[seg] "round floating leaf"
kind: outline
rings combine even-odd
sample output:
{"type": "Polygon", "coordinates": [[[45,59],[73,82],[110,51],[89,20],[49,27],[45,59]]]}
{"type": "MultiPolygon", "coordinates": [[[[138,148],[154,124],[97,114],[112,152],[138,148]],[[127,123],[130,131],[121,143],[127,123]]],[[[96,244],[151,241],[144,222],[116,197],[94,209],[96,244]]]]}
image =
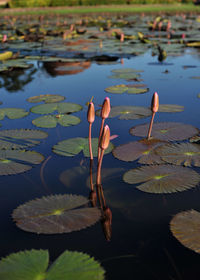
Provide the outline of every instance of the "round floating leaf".
{"type": "Polygon", "coordinates": [[[127,162],[137,160],[135,159],[140,159],[139,162],[145,164],[155,164],[155,163],[159,164],[163,163],[162,158],[161,160],[160,156],[155,153],[155,148],[161,145],[165,144],[165,142],[162,142],[158,140],[152,139],[148,140],[144,140],[137,142],[136,141],[121,145],[117,147],[112,151],[114,156],[120,160],[127,161],[127,162]]]}
{"type": "Polygon", "coordinates": [[[138,73],[143,72],[143,70],[138,70],[131,68],[120,68],[122,69],[117,69],[111,70],[111,72],[116,73],[133,73],[137,72],[138,73]]]}
{"type": "Polygon", "coordinates": [[[38,140],[46,138],[48,135],[47,133],[39,130],[21,129],[19,129],[14,130],[4,130],[0,131],[0,149],[23,149],[25,148],[34,146],[40,143],[38,140]]]}
{"type": "Polygon", "coordinates": [[[172,233],[178,240],[181,244],[197,253],[200,253],[200,212],[194,210],[191,210],[187,211],[181,212],[174,216],[170,222],[170,229],[172,233]]]}
{"type": "MultiPolygon", "coordinates": [[[[173,122],[160,122],[162,123],[157,123],[153,124],[152,132],[151,134],[153,138],[168,141],[174,141],[187,139],[193,136],[198,133],[198,129],[194,127],[191,125],[173,122]]],[[[148,132],[149,124],[142,124],[144,125],[139,125],[130,129],[130,133],[135,136],[146,137],[148,132]]]]}
{"type": "Polygon", "coordinates": [[[29,164],[37,164],[41,163],[44,159],[44,158],[40,153],[32,151],[10,150],[0,150],[0,175],[8,175],[21,173],[29,170],[33,167],[29,164]],[[24,163],[28,163],[28,165],[26,164],[24,163]]]}
{"type": "Polygon", "coordinates": [[[200,148],[199,144],[185,143],[181,143],[177,144],[171,144],[165,145],[156,149],[155,151],[165,162],[177,165],[192,166],[200,166],[200,148]]]}
{"type": "MultiPolygon", "coordinates": [[[[119,116],[119,119],[128,120],[144,118],[149,117],[152,113],[150,109],[145,107],[137,106],[114,106],[113,108],[112,106],[109,116],[109,118],[113,118],[117,116],[119,116]]],[[[100,116],[100,110],[97,110],[96,113],[96,115],[100,116]]]]}
{"type": "Polygon", "coordinates": [[[167,112],[171,113],[180,112],[184,111],[184,106],[177,105],[173,104],[160,104],[159,107],[158,111],[160,112],[164,112],[169,113],[167,112]]]}
{"type": "Polygon", "coordinates": [[[64,96],[53,94],[42,94],[44,95],[35,96],[28,98],[27,101],[31,103],[37,103],[41,102],[48,103],[53,103],[62,101],[66,98],[64,96]]]}
{"type": "MultiPolygon", "coordinates": [[[[65,140],[59,142],[55,145],[53,147],[53,152],[60,155],[65,156],[74,156],[78,154],[82,151],[83,151],[85,157],[90,157],[88,143],[88,138],[83,138],[79,137],[77,138],[73,138],[65,140]]],[[[93,156],[97,158],[98,138],[92,138],[92,144],[93,156]]],[[[108,148],[105,150],[105,154],[110,153],[114,147],[112,143],[110,143],[108,148]]]]}
{"type": "Polygon", "coordinates": [[[80,230],[90,226],[98,221],[102,213],[96,208],[91,208],[87,207],[79,208],[89,202],[85,197],[81,196],[73,195],[56,195],[52,196],[45,197],[28,202],[14,210],[13,214],[13,218],[15,221],[17,226],[23,230],[31,232],[46,234],[50,234],[65,233],[80,230]]]}
{"type": "Polygon", "coordinates": [[[66,251],[61,254],[48,269],[49,263],[49,254],[47,250],[31,250],[29,251],[23,251],[16,253],[11,254],[5,258],[1,259],[0,264],[0,279],[3,280],[44,280],[42,279],[51,280],[71,279],[76,280],[104,280],[104,270],[97,261],[96,261],[88,255],[81,252],[76,252],[66,251]]]}
{"type": "Polygon", "coordinates": [[[139,190],[150,193],[173,193],[179,191],[183,191],[195,187],[200,181],[200,175],[194,171],[188,168],[180,166],[162,165],[157,165],[153,166],[145,166],[138,168],[130,170],[124,174],[123,179],[126,182],[130,184],[134,184],[143,183],[137,187],[139,190]]]}
{"type": "Polygon", "coordinates": [[[127,86],[123,84],[120,85],[112,86],[105,89],[106,92],[117,94],[121,94],[127,92],[129,94],[141,94],[143,93],[148,92],[149,89],[147,88],[142,89],[137,87],[131,86],[131,87],[127,85],[127,86]]]}
{"type": "Polygon", "coordinates": [[[56,111],[61,114],[64,113],[70,113],[77,112],[81,110],[82,110],[82,106],[78,105],[79,104],[69,103],[64,102],[62,103],[51,103],[38,105],[31,108],[31,112],[33,113],[40,114],[47,114],[52,113],[56,111]]]}
{"type": "Polygon", "coordinates": [[[117,73],[108,77],[108,78],[115,79],[122,79],[127,81],[136,80],[140,77],[140,74],[138,74],[135,72],[129,72],[125,73],[117,73]]]}
{"type": "Polygon", "coordinates": [[[3,120],[6,116],[10,119],[17,119],[22,118],[28,115],[29,113],[30,112],[26,112],[24,109],[16,108],[1,108],[0,111],[0,120],[3,120]]]}
{"type": "Polygon", "coordinates": [[[80,118],[79,118],[75,116],[69,115],[60,114],[56,115],[48,115],[37,118],[32,121],[32,123],[38,127],[47,128],[53,128],[57,126],[57,124],[59,124],[65,127],[71,126],[72,125],[76,125],[80,123],[80,118]]]}

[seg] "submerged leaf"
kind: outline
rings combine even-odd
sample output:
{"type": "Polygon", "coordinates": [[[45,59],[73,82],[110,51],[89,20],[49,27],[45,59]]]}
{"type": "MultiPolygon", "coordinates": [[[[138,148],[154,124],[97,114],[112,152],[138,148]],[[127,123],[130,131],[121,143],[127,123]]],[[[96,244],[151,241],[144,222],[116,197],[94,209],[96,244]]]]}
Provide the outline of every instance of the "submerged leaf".
{"type": "Polygon", "coordinates": [[[186,247],[196,252],[196,253],[200,253],[200,212],[194,210],[191,210],[187,211],[181,212],[174,216],[170,222],[170,229],[175,238],[177,238],[179,242],[186,247]]]}
{"type": "MultiPolygon", "coordinates": [[[[78,154],[82,151],[83,151],[85,157],[90,157],[88,143],[88,138],[83,138],[79,137],[77,138],[73,138],[65,140],[59,142],[55,145],[53,147],[53,152],[60,155],[65,156],[74,156],[78,154]]],[[[92,138],[92,144],[93,156],[95,157],[97,156],[98,138],[92,138]]],[[[105,154],[110,153],[114,147],[112,143],[110,143],[108,148],[105,150],[105,154]]]]}
{"type": "Polygon", "coordinates": [[[35,126],[45,128],[53,128],[57,126],[57,124],[59,124],[65,127],[71,126],[72,125],[76,125],[80,123],[80,118],[79,118],[75,116],[64,114],[59,114],[57,115],[47,115],[34,119],[32,122],[35,126]]]}
{"type": "Polygon", "coordinates": [[[130,184],[134,184],[143,183],[137,187],[139,190],[150,193],[173,193],[179,191],[183,191],[195,187],[200,181],[200,175],[194,171],[188,168],[179,166],[163,165],[156,166],[145,166],[138,168],[130,170],[124,174],[123,179],[126,182],[130,184]]]}
{"type": "Polygon", "coordinates": [[[55,280],[55,279],[59,280],[64,279],[83,280],[87,279],[88,280],[104,280],[104,270],[98,262],[85,253],[79,252],[64,251],[48,268],[49,264],[49,254],[47,250],[32,250],[28,251],[23,251],[16,253],[11,254],[5,258],[1,259],[0,264],[0,280],[43,280],[55,280]]]}
{"type": "Polygon", "coordinates": [[[46,234],[50,234],[65,233],[80,230],[89,226],[97,222],[101,215],[100,211],[96,208],[91,208],[87,207],[81,208],[80,207],[88,203],[88,201],[85,197],[81,196],[73,195],[54,195],[30,201],[22,205],[15,209],[12,216],[15,221],[17,226],[23,230],[31,232],[46,234]]]}
{"type": "MultiPolygon", "coordinates": [[[[155,123],[153,126],[151,134],[153,138],[168,141],[174,141],[187,139],[193,136],[198,133],[198,129],[192,126],[193,125],[179,123],[173,122],[163,122],[159,123],[155,123]]],[[[144,125],[139,125],[130,129],[130,133],[135,136],[138,136],[143,137],[147,136],[149,125],[150,124],[142,124],[144,125]]]]}
{"type": "Polygon", "coordinates": [[[44,94],[37,96],[33,96],[27,99],[28,102],[33,103],[37,103],[41,102],[48,103],[53,103],[62,101],[66,98],[64,96],[53,94],[44,94]]]}
{"type": "Polygon", "coordinates": [[[0,133],[0,149],[23,149],[25,148],[34,146],[40,143],[40,141],[38,140],[46,138],[48,135],[47,133],[39,130],[23,129],[17,129],[15,130],[1,130],[0,133]]]}
{"type": "Polygon", "coordinates": [[[165,145],[156,149],[155,151],[165,162],[177,165],[192,166],[200,166],[200,147],[198,144],[186,143],[181,143],[177,144],[171,144],[165,145]]]}
{"type": "Polygon", "coordinates": [[[78,111],[82,110],[82,106],[78,105],[79,104],[69,103],[64,102],[62,103],[51,103],[38,105],[31,108],[31,112],[33,113],[40,114],[47,114],[52,113],[56,111],[61,114],[68,113],[78,112],[78,111]]]}

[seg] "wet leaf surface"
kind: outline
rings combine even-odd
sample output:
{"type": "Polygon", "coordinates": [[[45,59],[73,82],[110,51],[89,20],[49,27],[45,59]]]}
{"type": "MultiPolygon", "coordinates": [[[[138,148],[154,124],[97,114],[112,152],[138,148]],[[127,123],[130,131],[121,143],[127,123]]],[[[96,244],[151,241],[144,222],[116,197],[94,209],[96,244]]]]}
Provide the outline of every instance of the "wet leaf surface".
{"type": "Polygon", "coordinates": [[[76,195],[54,195],[30,201],[22,205],[15,209],[12,215],[14,220],[19,228],[26,231],[33,232],[40,234],[49,234],[66,233],[83,229],[94,224],[100,219],[101,213],[97,208],[85,207],[79,208],[85,205],[89,202],[85,197],[76,195]]]}
{"type": "Polygon", "coordinates": [[[32,122],[35,126],[43,128],[53,128],[57,126],[57,124],[60,124],[62,126],[66,127],[79,124],[81,119],[75,116],[69,115],[59,114],[57,115],[47,115],[34,119],[32,122]]]}
{"type": "Polygon", "coordinates": [[[61,114],[68,113],[78,112],[78,111],[82,110],[82,106],[78,105],[79,104],[69,103],[64,102],[62,103],[51,103],[38,105],[31,108],[31,112],[33,113],[40,114],[49,114],[55,112],[55,111],[61,114]]]}
{"type": "Polygon", "coordinates": [[[143,183],[136,187],[142,191],[150,193],[172,193],[184,191],[188,189],[193,188],[200,183],[200,175],[196,172],[191,169],[185,167],[168,165],[159,165],[157,166],[145,166],[130,170],[124,174],[123,179],[126,183],[132,184],[136,184],[143,183]]]}
{"type": "Polygon", "coordinates": [[[29,113],[30,112],[26,112],[24,109],[16,108],[0,108],[0,120],[2,120],[6,117],[10,119],[17,119],[22,118],[28,115],[29,113]]]}

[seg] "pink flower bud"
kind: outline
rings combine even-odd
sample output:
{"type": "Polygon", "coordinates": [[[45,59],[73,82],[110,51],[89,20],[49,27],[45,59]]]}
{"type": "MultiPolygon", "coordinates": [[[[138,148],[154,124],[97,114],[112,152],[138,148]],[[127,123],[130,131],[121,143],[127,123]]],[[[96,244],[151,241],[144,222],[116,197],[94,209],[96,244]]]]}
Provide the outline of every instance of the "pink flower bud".
{"type": "Polygon", "coordinates": [[[120,38],[120,42],[124,42],[124,33],[121,33],[120,38]]]}
{"type": "Polygon", "coordinates": [[[108,125],[106,125],[103,130],[100,141],[99,145],[102,150],[104,150],[108,148],[110,141],[110,130],[108,125]]]}
{"type": "Polygon", "coordinates": [[[87,119],[89,123],[93,123],[95,119],[95,111],[93,102],[90,102],[88,106],[87,117],[87,119]]]}
{"type": "Polygon", "coordinates": [[[159,98],[157,93],[156,91],[153,95],[151,103],[151,109],[153,113],[156,113],[158,111],[159,107],[159,98]]]}
{"type": "Polygon", "coordinates": [[[105,119],[108,118],[110,111],[110,100],[107,96],[104,100],[101,111],[101,118],[105,119]]]}

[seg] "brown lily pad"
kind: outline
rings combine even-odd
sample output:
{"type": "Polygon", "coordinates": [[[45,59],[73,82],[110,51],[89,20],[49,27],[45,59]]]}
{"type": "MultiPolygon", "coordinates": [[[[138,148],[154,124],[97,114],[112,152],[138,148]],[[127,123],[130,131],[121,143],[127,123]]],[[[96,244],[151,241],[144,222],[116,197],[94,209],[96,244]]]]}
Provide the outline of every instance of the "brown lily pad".
{"type": "Polygon", "coordinates": [[[129,170],[129,171],[124,174],[123,179],[126,182],[130,184],[136,184],[143,183],[136,187],[142,191],[150,193],[172,193],[179,192],[195,187],[200,181],[200,175],[196,172],[188,168],[180,166],[164,165],[157,165],[155,166],[143,166],[139,168],[129,170]]]}

